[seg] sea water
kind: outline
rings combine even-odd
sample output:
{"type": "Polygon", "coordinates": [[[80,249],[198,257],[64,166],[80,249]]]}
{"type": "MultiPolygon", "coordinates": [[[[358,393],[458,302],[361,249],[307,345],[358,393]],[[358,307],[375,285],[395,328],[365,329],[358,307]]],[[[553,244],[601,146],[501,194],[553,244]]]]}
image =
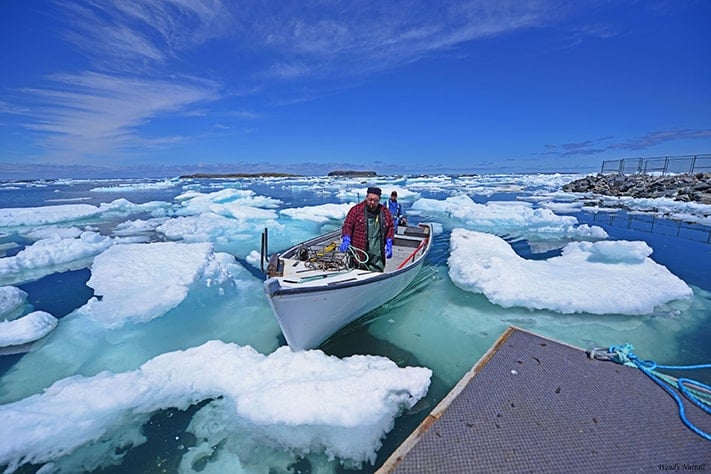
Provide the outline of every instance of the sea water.
{"type": "MultiPolygon", "coordinates": [[[[462,290],[453,283],[448,273],[452,229],[468,228],[499,234],[523,259],[541,261],[558,257],[567,243],[578,240],[568,229],[542,237],[532,221],[515,222],[503,216],[486,223],[433,208],[416,209],[418,199],[441,201],[465,194],[476,204],[533,202],[532,209],[541,209],[549,202],[569,203],[572,197],[556,195],[560,187],[577,176],[553,175],[503,175],[473,177],[383,177],[372,180],[349,180],[321,177],[226,180],[80,180],[4,183],[0,188],[0,208],[34,207],[84,203],[98,206],[124,198],[134,204],[163,203],[161,219],[180,219],[184,193],[215,193],[227,188],[248,191],[275,204],[262,204],[276,213],[276,219],[251,220],[236,234],[220,234],[213,229],[207,238],[219,249],[233,254],[246,270],[243,284],[254,288],[245,301],[211,311],[212,299],[205,297],[202,317],[219,329],[219,318],[223,318],[225,342],[248,343],[266,354],[285,343],[269,316],[269,307],[257,281],[261,276],[258,265],[250,264],[249,252],[259,250],[262,227],[276,224],[286,227],[270,233],[270,252],[278,251],[306,238],[340,227],[341,219],[333,217],[293,220],[279,214],[281,210],[312,207],[330,203],[351,205],[362,199],[365,186],[379,184],[387,197],[391,188],[399,190],[403,207],[411,222],[438,222],[431,253],[418,277],[400,296],[340,331],[321,346],[323,352],[342,358],[357,354],[385,356],[400,366],[424,366],[434,371],[428,394],[413,409],[397,418],[378,452],[375,463],[361,465],[361,472],[371,472],[383,462],[511,324],[583,348],[633,342],[640,357],[671,365],[711,362],[711,255],[710,228],[702,223],[686,223],[656,215],[631,211],[574,207],[555,214],[576,218],[576,228],[583,224],[604,229],[610,241],[644,241],[652,248],[651,258],[692,287],[694,296],[685,302],[672,301],[645,315],[562,313],[519,306],[505,308],[490,302],[484,294],[462,290]],[[246,304],[259,316],[235,330],[235,320],[246,304]],[[267,342],[254,334],[264,332],[267,342]]],[[[121,464],[104,466],[104,472],[178,472],[180,461],[197,441],[187,427],[200,405],[184,410],[158,410],[141,429],[146,441],[121,453],[121,464]]],[[[91,269],[87,267],[57,272],[17,286],[28,294],[27,305],[49,313],[61,320],[86,304],[95,292],[88,285],[91,269]]],[[[310,472],[351,471],[320,453],[304,456],[295,454],[291,463],[266,460],[249,464],[255,472],[310,472]]],[[[124,344],[126,340],[140,336],[146,345],[181,347],[180,339],[197,328],[195,320],[176,314],[159,322],[162,326],[155,334],[176,339],[173,344],[151,339],[151,333],[136,335],[126,326],[108,344],[124,344]]],[[[96,229],[108,236],[123,222],[155,219],[156,212],[134,210],[66,224],[96,229]]],[[[13,243],[4,253],[11,258],[33,242],[12,229],[0,229],[0,244],[13,243]]],[[[220,446],[190,466],[189,472],[215,472],[220,446]]],[[[0,374],[9,373],[24,357],[22,353],[0,356],[0,374]]],[[[147,231],[145,242],[166,240],[166,236],[147,231]]],[[[629,288],[620,285],[617,293],[622,300],[629,288]]],[[[205,337],[221,338],[216,328],[205,337]]],[[[92,355],[101,360],[100,349],[92,355]]],[[[202,212],[211,213],[209,204],[202,212]]]]}

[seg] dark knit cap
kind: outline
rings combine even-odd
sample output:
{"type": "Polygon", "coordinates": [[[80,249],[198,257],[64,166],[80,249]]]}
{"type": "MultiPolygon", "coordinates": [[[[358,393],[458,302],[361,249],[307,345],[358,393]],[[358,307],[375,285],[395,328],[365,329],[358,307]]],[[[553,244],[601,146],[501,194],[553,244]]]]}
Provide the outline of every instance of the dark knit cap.
{"type": "Polygon", "coordinates": [[[381,189],[377,187],[368,187],[367,192],[367,194],[375,194],[379,196],[381,196],[381,189]]]}

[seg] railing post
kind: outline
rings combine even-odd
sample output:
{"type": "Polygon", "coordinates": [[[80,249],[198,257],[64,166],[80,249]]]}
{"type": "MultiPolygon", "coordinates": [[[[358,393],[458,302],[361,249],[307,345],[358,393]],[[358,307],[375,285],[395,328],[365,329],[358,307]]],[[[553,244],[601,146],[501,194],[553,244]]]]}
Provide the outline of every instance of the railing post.
{"type": "Polygon", "coordinates": [[[661,172],[662,177],[673,171],[692,174],[697,172],[697,167],[702,172],[707,172],[711,167],[707,164],[711,158],[711,154],[684,155],[662,156],[647,158],[642,157],[634,158],[624,158],[617,160],[603,160],[600,170],[600,174],[611,173],[616,173],[622,175],[629,173],[644,174],[651,172],[661,172]],[[687,160],[690,161],[686,167],[682,163],[687,160]],[[656,162],[663,162],[661,167],[656,162]]]}

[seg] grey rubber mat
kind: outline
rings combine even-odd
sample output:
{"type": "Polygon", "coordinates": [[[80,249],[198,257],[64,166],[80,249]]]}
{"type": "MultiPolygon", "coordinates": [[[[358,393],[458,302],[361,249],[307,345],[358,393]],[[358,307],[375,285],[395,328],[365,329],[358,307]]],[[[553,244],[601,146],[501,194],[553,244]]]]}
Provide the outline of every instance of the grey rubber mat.
{"type": "MultiPolygon", "coordinates": [[[[493,348],[403,444],[378,472],[415,473],[500,472],[652,472],[711,471],[711,442],[692,432],[680,421],[677,405],[671,397],[639,370],[614,363],[590,360],[582,350],[561,344],[515,328],[509,328],[493,348]]],[[[711,432],[711,416],[684,400],[688,418],[706,432],[711,432]]]]}

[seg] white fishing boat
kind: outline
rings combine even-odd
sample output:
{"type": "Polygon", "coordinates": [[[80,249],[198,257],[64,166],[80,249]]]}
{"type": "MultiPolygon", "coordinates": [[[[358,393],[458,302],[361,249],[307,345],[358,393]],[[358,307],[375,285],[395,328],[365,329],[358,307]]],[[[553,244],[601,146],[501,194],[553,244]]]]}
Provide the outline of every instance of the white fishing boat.
{"type": "MultiPolygon", "coordinates": [[[[345,253],[339,251],[341,240],[341,230],[334,231],[296,245],[278,254],[272,255],[266,270],[267,278],[264,283],[264,289],[282,332],[289,346],[295,351],[316,348],[326,339],[348,324],[394,298],[413,281],[432,245],[432,224],[421,224],[417,226],[399,226],[393,240],[393,256],[387,260],[383,273],[351,268],[350,262],[359,257],[353,248],[345,253]]],[[[262,243],[262,254],[266,254],[266,231],[262,243]]]]}

